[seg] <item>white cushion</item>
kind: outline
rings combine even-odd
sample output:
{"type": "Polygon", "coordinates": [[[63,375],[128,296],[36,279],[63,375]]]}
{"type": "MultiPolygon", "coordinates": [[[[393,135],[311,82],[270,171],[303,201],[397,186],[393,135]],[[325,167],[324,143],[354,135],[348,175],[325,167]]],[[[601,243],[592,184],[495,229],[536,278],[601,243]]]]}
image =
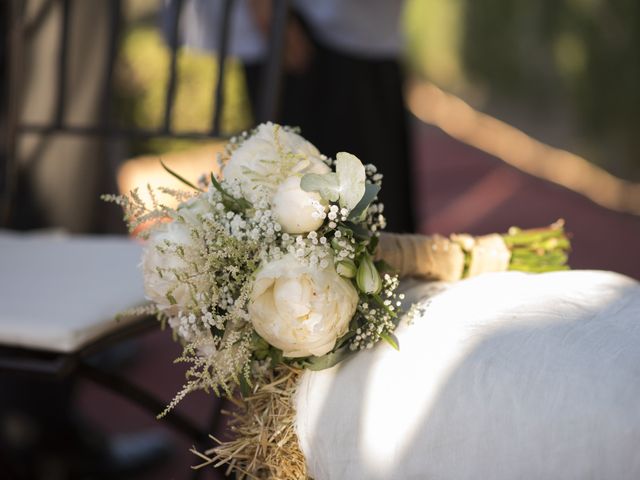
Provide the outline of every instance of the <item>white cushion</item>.
{"type": "Polygon", "coordinates": [[[141,246],[128,238],[111,236],[67,236],[59,234],[0,232],[0,346],[13,346],[61,352],[72,352],[105,334],[122,327],[126,321],[116,321],[115,316],[124,310],[144,303],[142,275],[136,266],[140,263],[141,246]]]}
{"type": "MultiPolygon", "coordinates": [[[[329,370],[305,373],[297,396],[297,431],[314,479],[551,479],[640,479],[640,283],[611,272],[575,271],[534,275],[511,272],[485,275],[454,284],[425,303],[425,312],[411,325],[398,328],[400,353],[383,343],[329,370]]],[[[423,298],[424,283],[410,291],[423,298]]]]}

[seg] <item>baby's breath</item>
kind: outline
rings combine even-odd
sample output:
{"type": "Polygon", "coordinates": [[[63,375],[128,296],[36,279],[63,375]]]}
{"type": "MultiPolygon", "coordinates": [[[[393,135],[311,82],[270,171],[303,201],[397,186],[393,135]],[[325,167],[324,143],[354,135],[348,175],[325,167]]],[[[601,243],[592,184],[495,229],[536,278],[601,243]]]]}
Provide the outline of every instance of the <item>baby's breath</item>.
{"type": "MultiPolygon", "coordinates": [[[[197,184],[201,191],[186,191],[164,188],[158,190],[172,197],[180,204],[177,208],[169,208],[159,202],[152,187],[147,190],[152,205],[147,207],[136,190],[128,196],[104,195],[104,199],[122,206],[129,229],[146,238],[173,222],[184,234],[177,239],[155,242],[153,247],[159,255],[172,261],[156,265],[152,273],[172,286],[166,290],[166,306],[153,308],[159,319],[170,327],[183,346],[183,353],[176,361],[187,364],[186,383],[166,410],[172,409],[187,393],[200,389],[230,396],[237,384],[247,384],[266,378],[279,361],[299,365],[298,360],[284,358],[256,334],[248,312],[254,278],[262,266],[291,254],[305,267],[322,270],[341,265],[340,274],[358,292],[359,301],[348,332],[336,342],[335,349],[360,350],[371,348],[382,339],[388,339],[397,324],[401,297],[396,294],[398,278],[387,274],[382,276],[382,289],[375,294],[361,292],[354,276],[362,259],[374,255],[373,243],[377,234],[386,225],[383,206],[376,199],[355,214],[343,204],[318,198],[310,201],[312,218],[323,221],[317,230],[301,234],[286,233],[276,218],[271,203],[275,185],[287,178],[293,167],[306,159],[305,154],[289,150],[281,136],[297,130],[271,125],[277,159],[259,160],[269,173],[258,168],[246,168],[241,172],[244,177],[213,181],[209,175],[203,175],[197,184]],[[252,190],[247,190],[246,178],[252,190]]],[[[258,130],[232,137],[223,151],[216,156],[222,168],[258,130]]],[[[374,165],[365,165],[365,184],[381,186],[382,176],[374,165]]],[[[318,154],[319,159],[334,170],[336,165],[334,159],[318,154]]]]}

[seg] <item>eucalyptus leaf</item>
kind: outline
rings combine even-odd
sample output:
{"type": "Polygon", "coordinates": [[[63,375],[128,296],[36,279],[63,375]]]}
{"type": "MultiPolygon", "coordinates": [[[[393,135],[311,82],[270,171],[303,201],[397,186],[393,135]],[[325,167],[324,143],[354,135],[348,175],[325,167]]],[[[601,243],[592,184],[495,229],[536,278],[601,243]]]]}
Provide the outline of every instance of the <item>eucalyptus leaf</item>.
{"type": "Polygon", "coordinates": [[[337,347],[336,350],[340,349],[343,347],[347,346],[351,339],[356,336],[356,330],[359,324],[359,320],[358,315],[354,315],[350,323],[349,327],[349,331],[339,339],[336,343],[337,347]]]}
{"type": "Polygon", "coordinates": [[[367,210],[372,201],[375,199],[380,190],[380,186],[375,184],[366,184],[364,194],[358,203],[350,213],[348,219],[354,221],[358,223],[363,221],[367,210]]]}
{"type": "Polygon", "coordinates": [[[357,241],[358,240],[368,240],[371,236],[371,232],[365,226],[351,222],[345,222],[345,226],[350,229],[357,241]]]}
{"type": "Polygon", "coordinates": [[[314,371],[318,371],[333,367],[356,352],[350,350],[347,346],[345,346],[320,357],[310,357],[307,361],[307,369],[314,371]]]}
{"type": "Polygon", "coordinates": [[[339,189],[339,202],[341,206],[351,210],[355,208],[363,197],[365,193],[365,180],[366,178],[365,169],[362,163],[356,156],[346,152],[339,152],[336,156],[336,174],[338,179],[339,189]]]}
{"type": "Polygon", "coordinates": [[[334,202],[338,200],[340,196],[340,186],[337,175],[334,173],[321,174],[309,173],[303,176],[300,183],[301,189],[308,192],[318,192],[322,198],[330,202],[334,202]]]}

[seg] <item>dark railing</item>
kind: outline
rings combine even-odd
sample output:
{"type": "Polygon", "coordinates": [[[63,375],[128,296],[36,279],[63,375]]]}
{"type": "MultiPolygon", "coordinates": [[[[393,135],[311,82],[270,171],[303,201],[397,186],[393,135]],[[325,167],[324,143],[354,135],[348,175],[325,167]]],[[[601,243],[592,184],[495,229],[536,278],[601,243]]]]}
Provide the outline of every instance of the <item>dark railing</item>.
{"type": "MultiPolygon", "coordinates": [[[[74,4],[83,0],[44,0],[27,25],[24,16],[27,0],[0,0],[0,201],[0,226],[8,225],[16,193],[18,175],[16,148],[19,137],[24,134],[35,134],[43,136],[58,134],[100,138],[108,140],[123,138],[135,139],[161,137],[199,139],[222,137],[222,114],[224,107],[224,81],[234,0],[224,0],[220,22],[218,45],[218,78],[211,91],[215,101],[210,127],[199,131],[175,132],[172,123],[172,114],[179,81],[177,73],[177,56],[179,45],[179,29],[183,0],[173,1],[168,38],[170,61],[162,125],[158,128],[142,128],[116,125],[113,119],[114,74],[122,25],[123,0],[109,0],[108,49],[99,99],[99,114],[95,124],[70,124],[67,120],[67,101],[72,93],[68,90],[67,71],[74,4]],[[19,121],[23,78],[25,41],[39,30],[56,8],[60,9],[60,33],[55,70],[54,111],[50,123],[23,123],[19,121]]],[[[45,353],[32,350],[0,346],[0,371],[59,377],[74,375],[85,377],[121,394],[153,413],[158,413],[165,404],[124,379],[96,368],[83,360],[93,352],[108,347],[126,337],[137,334],[156,324],[150,319],[144,319],[130,328],[122,329],[72,354],[45,353]]],[[[276,120],[284,43],[284,31],[288,10],[288,0],[273,0],[273,11],[267,57],[255,116],[258,121],[276,120]]],[[[206,445],[208,429],[215,427],[221,420],[219,415],[214,415],[210,424],[203,430],[176,412],[171,412],[166,420],[177,429],[202,445],[206,445]]]]}
{"type": "MultiPolygon", "coordinates": [[[[40,7],[29,24],[25,25],[23,19],[26,0],[9,0],[4,6],[7,25],[4,45],[8,60],[8,68],[4,73],[5,90],[3,94],[6,101],[1,113],[4,136],[1,146],[0,159],[5,177],[1,183],[4,210],[0,224],[7,222],[9,207],[13,200],[16,177],[15,147],[18,136],[25,133],[47,135],[56,133],[107,138],[129,138],[133,139],[163,137],[189,139],[223,138],[229,135],[222,133],[222,116],[225,101],[224,82],[231,30],[231,15],[235,0],[223,0],[220,18],[217,59],[217,80],[212,87],[214,105],[210,127],[197,131],[174,131],[172,117],[179,80],[177,72],[177,61],[179,45],[179,26],[184,4],[184,0],[175,0],[170,4],[168,36],[170,55],[168,78],[165,93],[163,121],[159,128],[144,128],[115,125],[113,121],[113,73],[117,61],[119,40],[122,29],[123,0],[109,0],[108,47],[100,100],[100,115],[96,124],[84,125],[67,123],[66,112],[68,93],[67,72],[72,23],[71,19],[75,2],[80,0],[46,0],[40,7]],[[19,105],[20,90],[24,79],[20,78],[23,64],[22,53],[25,40],[39,29],[56,6],[60,9],[60,33],[57,50],[55,97],[55,109],[52,123],[29,122],[20,124],[17,109],[19,105]]],[[[284,42],[284,33],[288,10],[289,0],[273,0],[273,9],[266,61],[261,81],[255,115],[257,121],[277,120],[284,42]]]]}

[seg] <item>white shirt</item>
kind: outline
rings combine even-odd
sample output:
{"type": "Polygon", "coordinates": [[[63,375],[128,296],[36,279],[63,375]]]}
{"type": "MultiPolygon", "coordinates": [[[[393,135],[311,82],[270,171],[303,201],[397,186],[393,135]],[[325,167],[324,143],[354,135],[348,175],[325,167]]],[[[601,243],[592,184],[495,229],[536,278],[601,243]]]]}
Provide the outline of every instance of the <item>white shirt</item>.
{"type": "Polygon", "coordinates": [[[324,44],[343,52],[369,57],[396,57],[400,55],[403,42],[401,30],[401,17],[404,0],[295,0],[294,5],[310,26],[315,36],[324,44]]]}
{"type": "MultiPolygon", "coordinates": [[[[196,49],[210,51],[219,51],[218,41],[222,8],[222,2],[218,0],[190,0],[185,5],[182,19],[182,39],[187,46],[196,49]]],[[[266,43],[261,33],[254,22],[246,0],[236,0],[232,8],[228,54],[237,57],[246,62],[255,62],[263,59],[266,54],[266,43]]]]}
{"type": "MultiPolygon", "coordinates": [[[[307,22],[318,40],[325,45],[345,53],[373,58],[398,57],[402,49],[401,16],[404,0],[293,0],[293,6],[307,22]]],[[[187,46],[198,49],[212,51],[218,50],[218,35],[222,4],[221,0],[192,0],[186,3],[182,21],[183,40],[187,46]]],[[[256,61],[264,58],[266,51],[266,42],[254,22],[246,0],[236,0],[233,6],[231,18],[231,33],[229,41],[229,54],[245,61],[256,61]]]]}

